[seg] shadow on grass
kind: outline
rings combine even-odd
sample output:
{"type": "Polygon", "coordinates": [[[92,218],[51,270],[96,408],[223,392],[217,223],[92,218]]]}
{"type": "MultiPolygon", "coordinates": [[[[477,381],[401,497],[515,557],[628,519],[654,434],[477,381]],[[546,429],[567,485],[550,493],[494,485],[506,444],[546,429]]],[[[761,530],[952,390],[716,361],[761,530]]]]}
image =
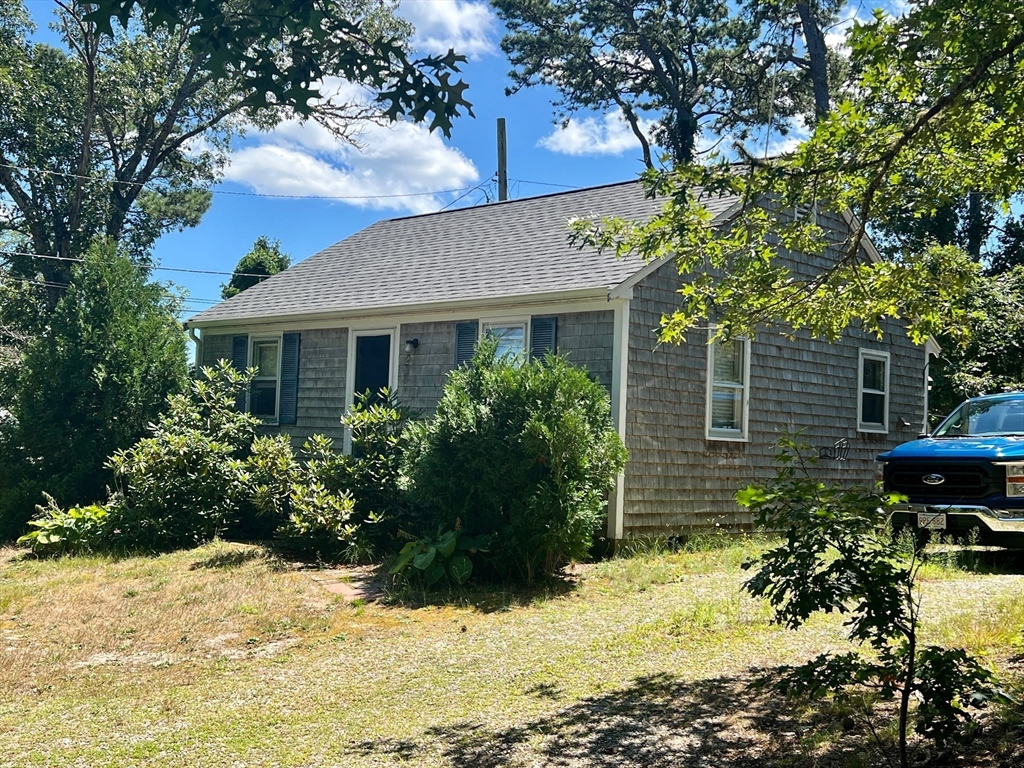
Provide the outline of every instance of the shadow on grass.
{"type": "Polygon", "coordinates": [[[573,575],[561,575],[530,585],[516,583],[472,582],[466,586],[450,585],[427,588],[418,580],[406,584],[399,583],[392,585],[386,567],[382,566],[377,573],[377,578],[384,581],[389,594],[383,605],[411,609],[434,607],[463,607],[486,613],[500,612],[516,607],[525,607],[562,597],[575,591],[578,586],[578,578],[573,575]]]}
{"type": "Polygon", "coordinates": [[[1024,550],[951,545],[925,551],[924,559],[953,569],[975,574],[996,575],[1024,575],[1024,550]]]}
{"type": "Polygon", "coordinates": [[[255,560],[268,559],[269,553],[266,549],[255,548],[219,553],[206,559],[194,561],[188,569],[192,571],[204,569],[221,569],[225,570],[238,567],[255,560]]]}
{"type": "Polygon", "coordinates": [[[751,687],[748,677],[725,677],[687,682],[666,674],[637,678],[629,687],[579,701],[545,717],[496,730],[471,721],[427,729],[420,741],[386,740],[366,741],[352,745],[348,751],[365,756],[386,754],[418,764],[444,757],[451,765],[502,768],[515,765],[586,766],[625,768],[648,766],[749,768],[768,765],[806,766],[879,765],[870,737],[853,726],[845,730],[841,722],[808,724],[799,719],[793,704],[775,693],[751,687]]]}

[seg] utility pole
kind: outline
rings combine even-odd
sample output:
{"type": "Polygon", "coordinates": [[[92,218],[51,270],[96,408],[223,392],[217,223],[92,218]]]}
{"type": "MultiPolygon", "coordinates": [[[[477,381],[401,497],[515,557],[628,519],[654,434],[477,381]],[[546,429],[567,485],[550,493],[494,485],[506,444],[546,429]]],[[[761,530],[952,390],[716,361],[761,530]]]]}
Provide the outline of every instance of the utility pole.
{"type": "Polygon", "coordinates": [[[499,201],[504,201],[508,199],[507,149],[506,132],[506,125],[505,118],[499,117],[497,120],[497,144],[498,166],[497,172],[498,198],[499,201]]]}

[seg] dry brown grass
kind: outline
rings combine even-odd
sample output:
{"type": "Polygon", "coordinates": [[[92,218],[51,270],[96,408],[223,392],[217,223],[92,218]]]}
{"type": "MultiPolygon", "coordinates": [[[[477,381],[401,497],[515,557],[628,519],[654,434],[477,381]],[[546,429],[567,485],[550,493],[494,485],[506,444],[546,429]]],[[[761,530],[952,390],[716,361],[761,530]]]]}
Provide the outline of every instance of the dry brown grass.
{"type": "MultiPolygon", "coordinates": [[[[797,633],[770,626],[765,604],[742,596],[740,562],[758,547],[750,542],[723,549],[682,553],[657,552],[580,567],[566,584],[527,594],[503,590],[460,591],[384,605],[348,605],[323,589],[324,573],[297,569],[257,547],[221,543],[157,558],[34,560],[0,549],[0,766],[375,766],[380,765],[621,766],[868,766],[876,764],[862,730],[841,727],[845,714],[800,709],[748,686],[754,668],[799,662],[817,653],[848,648],[838,617],[817,618],[797,633]]],[[[1024,579],[1016,575],[985,576],[935,568],[926,583],[927,635],[944,642],[964,642],[1003,667],[1019,651],[1024,579]]],[[[1008,736],[1004,753],[1010,761],[1023,755],[1008,736]]],[[[963,765],[987,766],[999,763],[976,755],[963,765]]]]}
{"type": "Polygon", "coordinates": [[[52,561],[32,559],[13,549],[0,550],[0,697],[50,688],[79,671],[103,668],[166,670],[161,676],[171,684],[198,662],[272,654],[297,640],[297,631],[327,625],[335,599],[303,573],[279,561],[259,547],[219,543],[197,550],[156,557],[83,557],[52,561]]]}

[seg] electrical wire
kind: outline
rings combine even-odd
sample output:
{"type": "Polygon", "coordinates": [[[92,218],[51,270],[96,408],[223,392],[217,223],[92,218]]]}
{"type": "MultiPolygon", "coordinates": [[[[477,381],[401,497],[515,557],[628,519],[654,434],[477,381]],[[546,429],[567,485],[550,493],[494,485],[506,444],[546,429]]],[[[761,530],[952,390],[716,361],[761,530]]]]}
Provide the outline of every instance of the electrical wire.
{"type": "Polygon", "coordinates": [[[486,185],[494,181],[494,177],[491,177],[482,182],[478,185],[470,189],[441,208],[439,212],[446,210],[453,205],[466,197],[473,192],[483,188],[486,185]]]}
{"type": "MultiPolygon", "coordinates": [[[[0,274],[0,281],[9,280],[28,284],[34,286],[52,288],[61,288],[65,289],[71,287],[71,283],[65,283],[19,277],[7,274],[0,274]]],[[[213,299],[186,297],[179,296],[175,294],[167,292],[166,295],[183,303],[209,304],[210,305],[220,303],[223,299],[213,299]]]]}
{"type": "Polygon", "coordinates": [[[519,183],[526,184],[555,187],[573,190],[578,190],[583,187],[562,184],[547,182],[536,181],[521,179],[510,179],[510,181],[514,181],[519,183]]]}
{"type": "MultiPolygon", "coordinates": [[[[196,274],[201,274],[229,276],[259,277],[266,278],[270,275],[259,273],[251,273],[224,271],[202,270],[170,267],[137,265],[141,268],[155,270],[196,274]]],[[[17,251],[0,251],[0,256],[12,255],[78,263],[82,263],[86,259],[69,257],[64,257],[17,251]]]]}
{"type": "MultiPolygon", "coordinates": [[[[341,196],[319,195],[294,195],[252,192],[211,189],[211,194],[287,199],[344,200],[368,200],[389,199],[431,196],[468,191],[474,191],[469,186],[461,188],[423,192],[400,193],[379,195],[353,195],[341,196]]],[[[0,167],[27,172],[34,172],[46,175],[50,175],[125,186],[146,186],[142,182],[111,179],[16,165],[5,163],[0,163],[0,167]]]]}

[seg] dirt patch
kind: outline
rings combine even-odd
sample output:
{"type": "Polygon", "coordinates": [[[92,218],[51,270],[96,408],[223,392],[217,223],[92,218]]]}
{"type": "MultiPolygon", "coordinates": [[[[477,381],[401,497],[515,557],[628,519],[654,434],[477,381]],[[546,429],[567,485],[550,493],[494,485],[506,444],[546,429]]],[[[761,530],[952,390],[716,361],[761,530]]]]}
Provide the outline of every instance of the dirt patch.
{"type": "Polygon", "coordinates": [[[366,603],[376,602],[387,596],[387,591],[379,579],[379,569],[369,566],[350,566],[336,568],[308,571],[311,578],[330,593],[338,595],[346,602],[351,603],[359,601],[366,603]]]}

